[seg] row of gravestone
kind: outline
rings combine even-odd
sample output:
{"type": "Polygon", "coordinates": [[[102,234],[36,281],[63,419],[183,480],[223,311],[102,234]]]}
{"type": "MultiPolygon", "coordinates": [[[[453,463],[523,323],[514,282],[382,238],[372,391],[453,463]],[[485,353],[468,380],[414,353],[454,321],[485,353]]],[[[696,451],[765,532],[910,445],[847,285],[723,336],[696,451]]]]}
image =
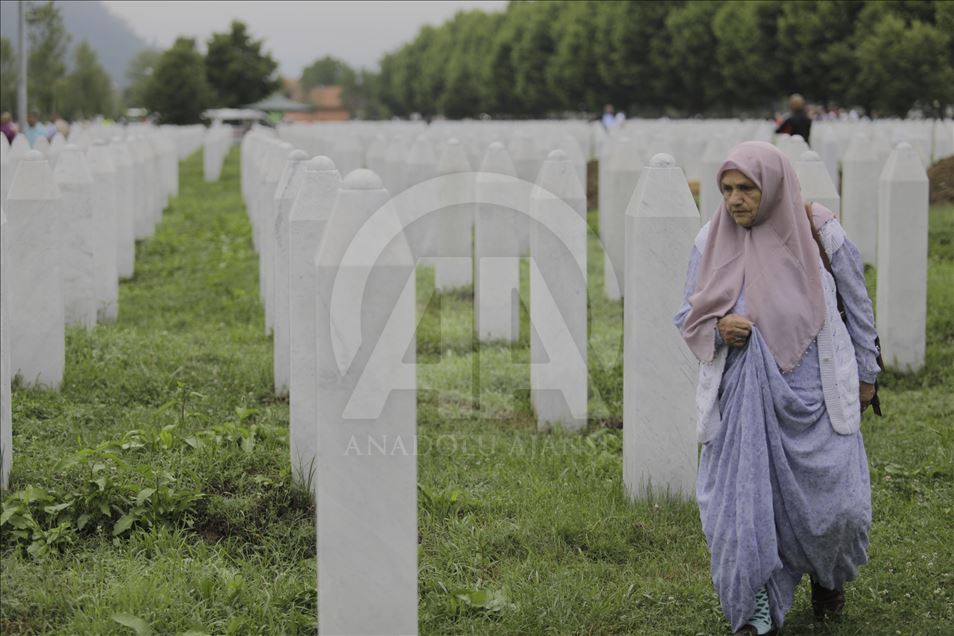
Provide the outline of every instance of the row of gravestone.
{"type": "Polygon", "coordinates": [[[10,178],[2,200],[2,260],[0,360],[0,486],[6,488],[12,457],[11,381],[18,375],[23,386],[56,390],[61,386],[65,364],[65,334],[68,327],[94,328],[98,322],[112,322],[118,317],[118,281],[134,276],[135,242],[152,236],[169,197],[178,194],[178,156],[201,141],[195,129],[184,133],[140,127],[124,130],[111,127],[83,127],[75,124],[68,143],[37,143],[38,148],[25,148],[26,137],[18,134],[8,149],[5,136],[1,142],[4,178],[10,178]]]}
{"type": "MultiPolygon", "coordinates": [[[[242,139],[242,187],[261,264],[261,287],[269,331],[274,334],[276,391],[290,390],[290,453],[295,478],[310,483],[317,497],[320,631],[328,633],[412,633],[416,631],[416,414],[414,266],[422,261],[433,266],[442,291],[469,284],[473,270],[478,339],[513,340],[517,327],[513,293],[518,287],[518,258],[530,255],[531,401],[540,426],[558,424],[574,431],[585,424],[587,415],[586,202],[577,164],[569,153],[554,149],[542,160],[533,184],[520,179],[507,149],[526,133],[489,142],[474,173],[465,144],[456,137],[388,140],[388,128],[348,141],[344,127],[334,127],[333,140],[321,139],[322,126],[281,128],[280,136],[257,129],[242,139]],[[389,178],[361,168],[377,161],[371,148],[404,148],[404,167],[396,166],[399,152],[386,152],[379,166],[389,178]],[[313,157],[282,138],[301,146],[327,148],[334,155],[313,157]],[[336,168],[339,160],[355,169],[342,181],[336,168]]],[[[612,140],[600,195],[609,210],[601,229],[604,245],[619,240],[618,265],[607,255],[607,278],[615,278],[624,303],[624,484],[632,497],[651,491],[692,496],[696,471],[694,377],[697,364],[670,322],[681,301],[685,261],[702,222],[684,172],[669,154],[657,154],[647,163],[638,145],[623,137],[612,140]]],[[[879,175],[877,213],[868,213],[879,224],[879,324],[887,360],[897,366],[915,368],[923,362],[927,183],[922,162],[911,144],[899,143],[879,175]],[[897,311],[912,311],[912,303],[922,308],[919,318],[900,320],[897,311]]],[[[796,164],[804,197],[840,210],[837,192],[820,157],[797,139],[775,139],[796,164]]],[[[765,126],[753,126],[750,133],[766,134],[765,126]]],[[[396,136],[405,137],[410,127],[402,124],[396,136]]]]}
{"type": "MultiPolygon", "coordinates": [[[[819,202],[835,212],[865,261],[879,270],[878,322],[885,359],[891,367],[916,371],[924,365],[926,313],[928,190],[925,155],[904,139],[893,148],[884,141],[889,134],[896,139],[924,124],[916,123],[900,126],[888,121],[882,125],[869,124],[865,133],[860,125],[844,124],[854,132],[843,154],[835,153],[836,180],[823,158],[800,137],[779,136],[774,140],[796,167],[804,199],[819,202]],[[903,317],[896,312],[907,306],[913,312],[903,317]]],[[[624,211],[638,179],[639,168],[645,157],[638,145],[623,131],[603,143],[604,159],[600,166],[600,225],[607,256],[607,270],[618,271],[619,286],[613,277],[606,276],[606,296],[619,299],[625,274],[620,236],[624,211]]],[[[718,209],[721,199],[715,175],[730,148],[741,139],[717,135],[708,140],[702,159],[703,179],[700,186],[700,207],[704,221],[718,209]]],[[[954,154],[954,129],[949,121],[932,123],[938,133],[928,155],[940,159],[954,154]]],[[[912,133],[912,140],[930,138],[912,133]]],[[[830,125],[829,136],[840,129],[830,125]]]]}
{"type": "Polygon", "coordinates": [[[203,174],[205,182],[219,182],[224,162],[232,145],[232,127],[216,122],[203,134],[203,174]]]}
{"type": "MultiPolygon", "coordinates": [[[[265,275],[264,295],[273,306],[271,324],[275,337],[276,387],[283,373],[289,378],[292,464],[297,479],[320,481],[318,501],[322,632],[380,631],[386,623],[402,626],[416,620],[416,458],[410,452],[388,452],[370,456],[358,449],[383,433],[383,446],[412,448],[416,427],[416,373],[413,362],[416,320],[414,267],[426,254],[419,222],[436,220],[448,211],[469,235],[474,218],[507,224],[511,250],[504,260],[517,267],[519,256],[513,219],[500,220],[509,208],[528,215],[529,249],[537,268],[531,272],[531,314],[564,318],[548,329],[539,318],[531,350],[545,347],[550,363],[540,365],[532,379],[537,410],[549,408],[544,393],[567,386],[568,426],[576,429],[586,421],[586,244],[585,197],[573,162],[563,150],[553,150],[542,164],[537,188],[516,178],[502,144],[491,143],[480,174],[471,173],[461,142],[448,139],[438,161],[440,176],[417,183],[393,197],[373,170],[357,169],[342,181],[332,159],[322,156],[308,160],[306,153],[261,132],[252,132],[243,141],[243,186],[265,275]],[[357,608],[369,604],[372,610],[356,624],[357,608]],[[352,545],[362,545],[365,557],[349,551],[352,545]],[[365,602],[350,592],[361,588],[365,602]]],[[[486,274],[488,288],[498,279],[486,274]]]]}
{"type": "MultiPolygon", "coordinates": [[[[605,294],[619,300],[625,282],[622,241],[624,212],[649,152],[672,147],[695,154],[703,146],[701,201],[704,221],[718,205],[719,196],[714,174],[732,144],[750,135],[755,139],[772,138],[771,128],[763,122],[690,122],[684,125],[668,121],[652,124],[659,128],[654,134],[647,121],[635,120],[605,136],[599,126],[574,122],[561,125],[539,121],[534,129],[521,123],[495,122],[491,127],[478,122],[428,127],[413,123],[285,126],[278,131],[282,137],[304,147],[329,149],[336,160],[351,166],[375,166],[390,175],[391,194],[406,192],[399,207],[408,226],[409,210],[434,209],[426,189],[409,187],[437,176],[436,156],[446,136],[457,132],[475,139],[504,139],[520,158],[517,162],[504,151],[488,153],[478,165],[487,180],[493,173],[513,174],[532,183],[543,159],[535,148],[553,146],[556,139],[571,141],[565,145],[582,178],[585,155],[600,151],[600,236],[605,249],[605,294]],[[680,133],[705,131],[722,131],[699,143],[684,139],[680,133]],[[590,139],[585,152],[572,142],[572,137],[590,139]],[[649,138],[653,141],[645,147],[638,140],[649,138]],[[407,137],[417,131],[417,136],[408,144],[407,137]],[[544,142],[534,143],[531,132],[544,142]],[[384,146],[388,152],[376,154],[384,146]]],[[[842,212],[838,190],[826,175],[827,165],[800,137],[780,136],[774,139],[800,172],[804,197],[823,204],[840,214],[867,262],[876,263],[880,201],[887,201],[887,195],[878,197],[878,184],[888,156],[867,146],[862,127],[877,131],[881,140],[889,133],[896,139],[910,132],[912,140],[931,138],[924,130],[934,130],[931,155],[945,156],[954,146],[954,129],[949,122],[888,122],[828,125],[827,137],[844,128],[855,132],[843,159],[845,206],[842,212]],[[951,137],[949,145],[939,140],[951,137]]],[[[437,288],[442,289],[470,283],[470,253],[465,244],[470,233],[447,213],[429,223],[424,218],[407,231],[416,255],[443,257],[435,264],[437,288]],[[463,250],[464,261],[453,262],[451,258],[463,250]]],[[[518,270],[502,260],[492,263],[494,285],[481,285],[479,264],[476,283],[478,336],[481,340],[516,339],[516,303],[510,302],[518,270]]],[[[525,217],[516,216],[509,227],[506,223],[476,223],[475,252],[480,263],[482,256],[528,255],[529,235],[525,217]]],[[[918,369],[923,362],[924,320],[916,320],[907,328],[903,346],[886,345],[896,366],[918,369]]],[[[270,243],[266,240],[261,277],[267,325],[270,329],[272,304],[270,243]]],[[[281,394],[287,390],[284,327],[280,326],[275,338],[281,344],[276,353],[276,387],[281,394]]],[[[926,179],[923,171],[916,171],[912,191],[919,194],[912,209],[922,210],[926,179]]],[[[922,263],[915,271],[924,271],[923,250],[906,251],[913,263],[922,263]]],[[[516,195],[510,208],[526,209],[527,199],[516,195]]],[[[283,167],[275,162],[270,178],[278,184],[283,167]]],[[[884,258],[892,261],[889,248],[884,258]]]]}

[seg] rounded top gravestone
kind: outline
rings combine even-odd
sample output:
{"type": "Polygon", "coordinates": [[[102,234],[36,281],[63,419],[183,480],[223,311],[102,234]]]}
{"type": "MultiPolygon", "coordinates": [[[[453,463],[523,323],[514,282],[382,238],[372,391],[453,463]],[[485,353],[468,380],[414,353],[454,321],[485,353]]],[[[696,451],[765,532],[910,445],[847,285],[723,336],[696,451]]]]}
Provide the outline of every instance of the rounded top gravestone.
{"type": "Polygon", "coordinates": [[[536,186],[530,195],[534,198],[541,198],[556,197],[568,202],[573,209],[585,210],[585,196],[582,185],[579,181],[574,163],[563,149],[554,149],[548,153],[546,160],[542,163],[536,186]]]}
{"type": "Polygon", "coordinates": [[[334,163],[328,156],[318,155],[304,163],[302,182],[290,212],[290,219],[294,222],[305,221],[326,220],[330,214],[334,200],[341,183],[340,175],[334,163]]]}
{"type": "Polygon", "coordinates": [[[437,173],[443,175],[470,171],[470,164],[465,149],[458,138],[452,138],[445,142],[444,148],[437,165],[437,173]]]}
{"type": "Polygon", "coordinates": [[[414,259],[404,235],[401,222],[380,177],[371,170],[357,169],[348,174],[337,194],[316,258],[316,266],[321,267],[338,267],[349,250],[353,260],[348,264],[352,267],[384,266],[413,263],[414,259]]]}
{"type": "Polygon", "coordinates": [[[910,143],[903,141],[897,144],[885,163],[884,167],[879,180],[895,182],[926,182],[928,178],[918,153],[910,143]]]}
{"type": "Polygon", "coordinates": [[[638,173],[643,166],[641,154],[637,146],[632,137],[624,135],[615,139],[609,152],[606,156],[607,167],[609,171],[616,173],[628,172],[631,173],[638,173]]]}
{"type": "Polygon", "coordinates": [[[345,178],[342,187],[345,190],[374,190],[383,189],[383,183],[380,177],[374,171],[367,169],[357,169],[348,174],[345,178]]]}
{"type": "Polygon", "coordinates": [[[48,155],[50,149],[50,145],[49,140],[45,137],[40,137],[33,143],[33,149],[42,152],[44,156],[48,155]]]}
{"type": "Polygon", "coordinates": [[[317,155],[305,163],[305,169],[309,171],[332,171],[337,169],[335,164],[330,157],[323,155],[317,155]]]}
{"type": "Polygon", "coordinates": [[[673,157],[666,153],[658,153],[651,158],[650,163],[641,173],[640,180],[626,209],[626,216],[644,219],[651,218],[689,218],[693,220],[691,236],[695,236],[699,226],[699,213],[683,172],[673,157]]]}
{"type": "Polygon", "coordinates": [[[24,156],[30,150],[30,146],[25,136],[18,134],[11,144],[11,156],[15,158],[24,156]]]}
{"type": "Polygon", "coordinates": [[[90,147],[86,154],[86,158],[91,171],[94,175],[99,174],[111,175],[116,175],[116,167],[111,155],[105,143],[102,139],[97,139],[90,147]]]}
{"type": "Polygon", "coordinates": [[[276,200],[293,198],[297,191],[300,169],[300,165],[308,159],[308,154],[304,151],[300,149],[294,149],[289,152],[282,168],[274,196],[276,200]]]}
{"type": "Polygon", "coordinates": [[[36,150],[29,150],[23,157],[19,163],[8,194],[8,201],[54,200],[59,199],[61,195],[49,165],[42,153],[36,150]]]}
{"type": "Polygon", "coordinates": [[[83,153],[79,146],[72,144],[67,144],[60,154],[54,173],[56,180],[59,185],[76,185],[91,184],[93,180],[83,153]]]}
{"type": "Polygon", "coordinates": [[[499,175],[504,175],[515,177],[516,173],[513,162],[503,143],[494,140],[488,147],[480,167],[481,174],[477,178],[483,178],[486,173],[493,173],[499,175]]]}
{"type": "Polygon", "coordinates": [[[675,158],[671,155],[666,153],[658,153],[653,156],[650,161],[650,167],[657,168],[671,168],[676,166],[675,158]]]}

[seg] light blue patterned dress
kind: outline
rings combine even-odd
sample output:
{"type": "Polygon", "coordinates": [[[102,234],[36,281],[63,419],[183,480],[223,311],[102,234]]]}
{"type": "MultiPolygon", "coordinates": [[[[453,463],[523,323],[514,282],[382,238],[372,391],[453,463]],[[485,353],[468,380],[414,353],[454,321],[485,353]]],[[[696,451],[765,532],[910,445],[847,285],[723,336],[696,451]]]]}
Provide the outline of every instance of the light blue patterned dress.
{"type": "MultiPolygon", "coordinates": [[[[719,408],[724,427],[701,451],[696,497],[711,558],[712,581],[734,632],[744,626],[754,611],[756,593],[765,586],[775,624],[780,628],[793,602],[794,590],[805,573],[811,573],[823,587],[834,589],[855,578],[859,566],[867,561],[868,532],[871,522],[870,482],[862,434],[840,435],[833,430],[825,405],[816,344],[813,340],[798,366],[789,373],[782,374],[756,326],[744,348],[730,348],[719,390],[719,408]]],[[[834,277],[847,312],[847,329],[853,343],[861,381],[873,384],[879,372],[872,307],[865,286],[862,262],[856,247],[847,239],[830,258],[834,277]]],[[[680,331],[689,311],[688,298],[695,289],[701,253],[694,247],[689,264],[683,305],[674,320],[680,331]]],[[[745,314],[744,288],[731,313],[745,314]]],[[[716,330],[716,347],[725,346],[716,330]]]]}

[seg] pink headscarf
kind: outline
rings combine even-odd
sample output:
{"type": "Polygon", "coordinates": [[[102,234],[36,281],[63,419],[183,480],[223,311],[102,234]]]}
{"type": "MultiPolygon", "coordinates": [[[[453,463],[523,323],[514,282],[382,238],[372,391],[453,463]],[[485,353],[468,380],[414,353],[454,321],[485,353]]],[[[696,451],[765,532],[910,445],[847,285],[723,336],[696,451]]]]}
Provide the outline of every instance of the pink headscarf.
{"type": "MultiPolygon", "coordinates": [[[[743,287],[748,316],[759,329],[781,370],[785,372],[794,369],[824,323],[826,311],[819,269],[819,249],[813,238],[800,193],[800,187],[793,165],[777,148],[765,142],[745,142],[734,147],[716,175],[721,190],[721,176],[728,170],[738,170],[755,183],[761,191],[760,207],[753,226],[748,230],[736,224],[723,202],[711,221],[694,293],[689,298],[691,309],[684,324],[683,335],[689,347],[701,361],[710,362],[714,357],[716,321],[732,310],[743,287]]],[[[817,205],[813,209],[817,227],[834,217],[829,210],[817,205]]]]}

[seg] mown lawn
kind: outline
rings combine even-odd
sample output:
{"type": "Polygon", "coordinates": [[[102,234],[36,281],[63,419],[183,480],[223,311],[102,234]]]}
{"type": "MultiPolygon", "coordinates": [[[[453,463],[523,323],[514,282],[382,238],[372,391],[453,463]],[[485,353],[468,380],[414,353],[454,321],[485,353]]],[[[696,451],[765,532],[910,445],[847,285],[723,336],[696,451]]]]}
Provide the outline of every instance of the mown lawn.
{"type": "MultiPolygon", "coordinates": [[[[168,209],[154,239],[138,246],[135,280],[122,284],[118,323],[68,334],[66,383],[59,394],[15,388],[13,490],[5,497],[0,552],[0,632],[77,634],[140,633],[273,634],[314,632],[316,622],[314,509],[307,492],[291,483],[287,446],[287,404],[272,398],[270,342],[264,335],[249,228],[239,193],[237,152],[231,154],[219,184],[204,184],[199,153],[181,164],[181,194],[168,209]]],[[[466,294],[433,295],[433,273],[419,270],[419,424],[420,630],[428,634],[720,634],[728,632],[709,581],[708,557],[694,503],[628,502],[623,492],[621,460],[621,305],[602,300],[602,260],[593,241],[591,253],[591,426],[581,435],[537,434],[529,408],[526,314],[522,340],[514,347],[474,347],[471,341],[472,307],[466,294]]],[[[954,492],[954,205],[932,209],[927,369],[916,375],[887,375],[883,391],[884,419],[866,415],[864,429],[871,468],[875,516],[869,563],[848,590],[847,616],[836,626],[813,629],[805,583],[786,625],[785,634],[949,634],[954,632],[954,561],[950,529],[954,492]]]]}

